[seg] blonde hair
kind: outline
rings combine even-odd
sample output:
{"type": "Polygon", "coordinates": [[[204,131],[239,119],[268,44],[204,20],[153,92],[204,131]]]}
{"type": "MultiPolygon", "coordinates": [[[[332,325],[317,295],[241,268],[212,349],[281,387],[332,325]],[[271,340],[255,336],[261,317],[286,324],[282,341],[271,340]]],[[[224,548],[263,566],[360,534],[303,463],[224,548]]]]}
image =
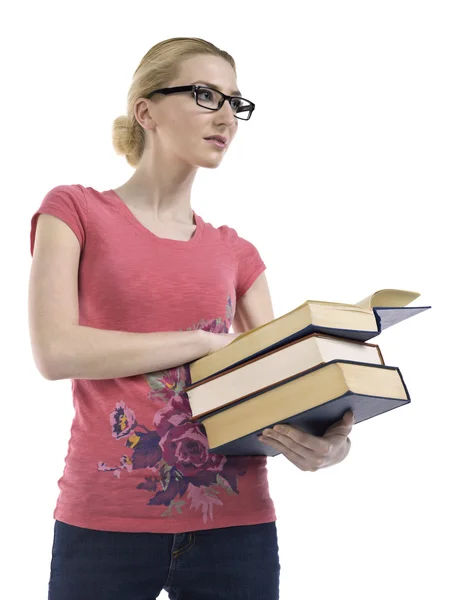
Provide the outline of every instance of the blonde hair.
{"type": "MultiPolygon", "coordinates": [[[[135,104],[138,99],[145,96],[154,90],[167,87],[172,80],[178,77],[181,65],[184,60],[193,56],[204,54],[214,55],[224,59],[236,70],[235,62],[231,55],[215,46],[215,45],[200,38],[187,38],[179,37],[165,40],[152,47],[142,59],[134,74],[127,98],[127,115],[120,116],[114,119],[112,129],[112,141],[115,152],[120,155],[124,155],[129,165],[136,168],[139,163],[145,148],[145,131],[135,118],[134,111],[135,104]]],[[[162,96],[155,95],[152,100],[162,99],[162,96]]]]}

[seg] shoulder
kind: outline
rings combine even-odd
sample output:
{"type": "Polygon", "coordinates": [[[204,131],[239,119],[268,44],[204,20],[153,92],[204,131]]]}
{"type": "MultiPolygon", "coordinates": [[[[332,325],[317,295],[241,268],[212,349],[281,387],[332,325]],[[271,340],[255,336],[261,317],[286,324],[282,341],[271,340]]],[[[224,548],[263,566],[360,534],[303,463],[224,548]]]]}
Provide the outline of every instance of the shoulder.
{"type": "Polygon", "coordinates": [[[229,226],[224,224],[219,226],[214,226],[209,223],[206,224],[212,228],[217,236],[223,241],[231,241],[229,242],[235,241],[239,237],[236,230],[229,226]]]}
{"type": "Polygon", "coordinates": [[[46,197],[58,196],[59,194],[72,196],[74,198],[79,198],[84,197],[85,193],[85,187],[79,184],[61,184],[52,188],[47,192],[46,197]]]}
{"type": "Polygon", "coordinates": [[[215,227],[209,223],[204,224],[210,229],[219,241],[229,246],[233,250],[238,252],[243,249],[254,248],[254,245],[246,238],[240,235],[235,228],[225,224],[215,227]]]}
{"type": "Polygon", "coordinates": [[[50,205],[72,207],[78,210],[78,211],[87,213],[87,200],[84,186],[77,184],[61,184],[50,189],[45,195],[42,202],[44,206],[50,205]]]}
{"type": "Polygon", "coordinates": [[[77,213],[81,219],[87,219],[92,217],[105,205],[109,206],[113,202],[106,192],[100,191],[92,187],[85,186],[81,184],[61,184],[50,189],[46,194],[42,202],[42,207],[60,207],[77,213]]]}
{"type": "Polygon", "coordinates": [[[264,263],[257,248],[251,240],[239,234],[235,228],[225,224],[216,227],[208,223],[204,223],[206,229],[209,233],[209,239],[214,238],[219,245],[223,245],[233,257],[241,272],[253,268],[256,263],[258,267],[264,263]]]}
{"type": "Polygon", "coordinates": [[[44,213],[52,215],[60,219],[70,226],[75,233],[83,249],[86,239],[86,235],[88,216],[88,209],[83,186],[77,184],[71,185],[65,184],[61,184],[50,189],[44,196],[39,206],[31,218],[31,248],[33,248],[38,218],[40,214],[44,213]]]}

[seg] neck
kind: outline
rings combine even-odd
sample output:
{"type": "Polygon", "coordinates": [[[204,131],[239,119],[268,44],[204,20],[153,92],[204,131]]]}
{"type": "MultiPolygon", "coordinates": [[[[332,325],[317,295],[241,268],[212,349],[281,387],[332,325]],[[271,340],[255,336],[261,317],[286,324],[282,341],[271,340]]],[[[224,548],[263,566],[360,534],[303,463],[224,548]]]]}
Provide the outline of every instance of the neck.
{"type": "Polygon", "coordinates": [[[193,212],[191,206],[191,191],[198,167],[193,167],[178,159],[170,156],[170,161],[165,161],[162,152],[152,153],[145,152],[135,172],[127,182],[115,190],[127,203],[137,209],[141,209],[154,218],[163,221],[174,220],[186,223],[193,223],[193,212]]]}

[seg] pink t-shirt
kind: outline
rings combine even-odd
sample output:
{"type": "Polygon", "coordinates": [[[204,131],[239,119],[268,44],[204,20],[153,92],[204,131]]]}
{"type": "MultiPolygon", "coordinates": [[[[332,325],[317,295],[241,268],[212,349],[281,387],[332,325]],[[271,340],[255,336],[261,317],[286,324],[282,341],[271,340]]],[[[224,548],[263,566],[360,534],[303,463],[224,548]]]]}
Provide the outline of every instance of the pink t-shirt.
{"type": "MultiPolygon", "coordinates": [[[[231,457],[210,453],[204,426],[192,421],[188,398],[183,390],[189,382],[189,366],[184,366],[135,376],[100,380],[72,379],[72,392],[75,411],[63,474],[58,483],[60,491],[53,518],[75,526],[108,531],[174,533],[241,525],[258,524],[277,520],[269,490],[265,457],[231,457]]],[[[214,332],[229,332],[233,320],[236,304],[266,267],[254,245],[225,225],[215,228],[195,213],[196,230],[189,242],[158,238],[142,224],[113,190],[101,192],[81,185],[60,185],[49,191],[31,221],[31,255],[34,247],[35,230],[39,213],[51,214],[63,220],[77,236],[81,249],[78,284],[79,294],[79,324],[100,329],[140,333],[178,331],[201,329],[214,332]]]]}

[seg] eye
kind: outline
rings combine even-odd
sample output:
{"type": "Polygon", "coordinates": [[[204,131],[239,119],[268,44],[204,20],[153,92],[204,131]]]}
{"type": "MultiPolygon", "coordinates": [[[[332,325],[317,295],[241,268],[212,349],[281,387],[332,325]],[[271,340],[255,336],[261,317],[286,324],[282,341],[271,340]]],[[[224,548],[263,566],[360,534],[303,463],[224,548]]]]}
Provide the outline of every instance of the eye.
{"type": "Polygon", "coordinates": [[[199,96],[203,96],[202,97],[209,95],[209,98],[203,98],[206,99],[211,99],[212,97],[212,92],[208,90],[203,90],[205,89],[198,91],[199,96]]]}

